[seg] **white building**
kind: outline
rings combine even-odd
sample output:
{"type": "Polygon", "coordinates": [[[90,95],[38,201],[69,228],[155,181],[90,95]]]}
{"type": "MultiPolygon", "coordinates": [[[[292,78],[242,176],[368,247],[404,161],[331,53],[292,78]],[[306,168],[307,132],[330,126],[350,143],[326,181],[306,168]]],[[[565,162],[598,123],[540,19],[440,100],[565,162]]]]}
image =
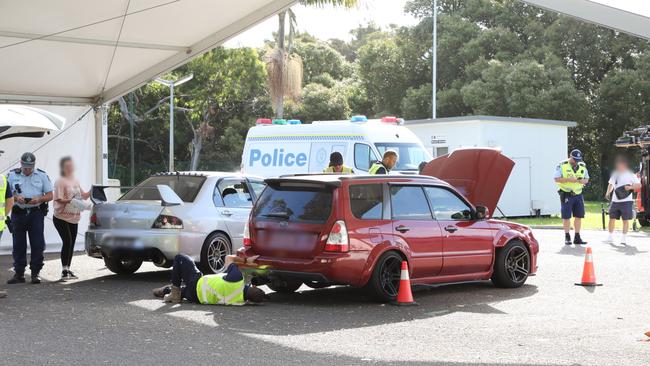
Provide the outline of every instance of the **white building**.
{"type": "MultiPolygon", "coordinates": [[[[440,156],[462,147],[490,147],[499,148],[504,154],[515,161],[515,166],[499,202],[498,207],[506,216],[526,216],[538,214],[545,215],[560,213],[560,205],[556,186],[553,180],[553,174],[558,163],[568,156],[567,136],[568,128],[576,126],[577,122],[507,117],[481,116],[456,117],[407,121],[406,126],[414,132],[422,141],[425,147],[430,150],[434,157],[440,156]]],[[[502,215],[496,211],[495,216],[502,215]]]]}

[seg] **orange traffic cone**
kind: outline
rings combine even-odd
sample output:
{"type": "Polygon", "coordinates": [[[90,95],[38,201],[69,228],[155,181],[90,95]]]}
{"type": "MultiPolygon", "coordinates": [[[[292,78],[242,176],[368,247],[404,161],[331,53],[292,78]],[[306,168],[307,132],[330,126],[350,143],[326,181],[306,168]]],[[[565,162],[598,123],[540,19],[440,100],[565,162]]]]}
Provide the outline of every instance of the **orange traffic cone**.
{"type": "Polygon", "coordinates": [[[394,304],[403,306],[404,305],[418,305],[414,300],[412,294],[408,268],[408,264],[406,261],[402,261],[401,268],[401,272],[397,298],[394,304]]]}
{"type": "Polygon", "coordinates": [[[582,279],[580,283],[575,283],[575,285],[586,286],[601,286],[602,284],[597,283],[594,269],[592,251],[591,247],[587,247],[586,250],[582,279]]]}

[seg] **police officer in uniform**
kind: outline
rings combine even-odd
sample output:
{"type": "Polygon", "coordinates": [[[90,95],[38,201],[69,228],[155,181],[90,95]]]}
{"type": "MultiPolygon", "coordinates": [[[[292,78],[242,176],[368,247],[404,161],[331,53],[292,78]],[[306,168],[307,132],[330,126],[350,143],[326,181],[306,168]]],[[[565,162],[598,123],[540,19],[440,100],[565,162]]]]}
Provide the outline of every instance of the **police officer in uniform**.
{"type": "Polygon", "coordinates": [[[565,235],[565,245],[572,245],[570,233],[570,220],[573,215],[575,236],[574,234],[573,244],[580,245],[588,244],[580,238],[581,219],[585,217],[585,209],[583,195],[582,196],[583,187],[589,182],[589,175],[580,150],[572,150],[568,159],[559,163],[554,174],[554,179],[559,189],[558,192],[560,196],[561,204],[561,213],[565,235]]]}
{"type": "Polygon", "coordinates": [[[26,265],[27,235],[29,238],[31,252],[30,267],[32,284],[39,284],[41,280],[39,274],[43,266],[43,253],[45,248],[44,227],[44,218],[47,214],[48,204],[53,198],[52,186],[48,176],[44,171],[35,168],[36,157],[31,153],[27,152],[21,156],[21,167],[10,172],[8,176],[8,183],[14,197],[15,204],[12,211],[11,218],[13,230],[13,255],[15,276],[6,283],[10,284],[25,283],[24,273],[26,265]]]}
{"type": "MultiPolygon", "coordinates": [[[[5,176],[0,174],[0,239],[5,229],[12,230],[11,225],[11,221],[9,217],[14,203],[12,192],[9,188],[7,180],[5,176]]],[[[7,295],[5,291],[0,290],[0,298],[6,297],[7,295]]]]}
{"type": "Polygon", "coordinates": [[[343,164],[343,158],[341,152],[333,152],[330,156],[329,166],[323,170],[323,173],[346,174],[352,174],[354,173],[353,169],[348,167],[343,164]]]}
{"type": "Polygon", "coordinates": [[[374,175],[375,174],[389,174],[391,169],[395,167],[398,161],[398,155],[396,151],[392,150],[386,150],[383,155],[382,160],[374,163],[369,169],[368,174],[374,175]]]}

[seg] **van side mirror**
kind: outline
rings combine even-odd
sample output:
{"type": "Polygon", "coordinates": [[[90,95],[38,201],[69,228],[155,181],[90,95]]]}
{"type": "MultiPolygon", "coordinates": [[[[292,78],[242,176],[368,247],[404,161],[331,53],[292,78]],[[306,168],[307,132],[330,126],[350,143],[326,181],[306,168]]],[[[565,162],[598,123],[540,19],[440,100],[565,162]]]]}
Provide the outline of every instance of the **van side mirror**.
{"type": "Polygon", "coordinates": [[[475,217],[476,219],[480,220],[485,219],[487,218],[489,214],[489,210],[487,207],[483,206],[476,206],[475,217]]]}

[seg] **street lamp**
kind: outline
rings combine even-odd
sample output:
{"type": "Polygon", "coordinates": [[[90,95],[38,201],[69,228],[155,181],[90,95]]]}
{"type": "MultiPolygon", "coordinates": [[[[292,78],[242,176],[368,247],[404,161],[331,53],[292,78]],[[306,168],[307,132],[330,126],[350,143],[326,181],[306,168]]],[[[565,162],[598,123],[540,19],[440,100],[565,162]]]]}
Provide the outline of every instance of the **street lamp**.
{"type": "Polygon", "coordinates": [[[175,86],[179,86],[193,78],[193,74],[191,74],[175,81],[160,78],[156,78],[155,81],[164,85],[170,88],[170,120],[169,143],[169,172],[174,172],[174,90],[175,86]]]}

